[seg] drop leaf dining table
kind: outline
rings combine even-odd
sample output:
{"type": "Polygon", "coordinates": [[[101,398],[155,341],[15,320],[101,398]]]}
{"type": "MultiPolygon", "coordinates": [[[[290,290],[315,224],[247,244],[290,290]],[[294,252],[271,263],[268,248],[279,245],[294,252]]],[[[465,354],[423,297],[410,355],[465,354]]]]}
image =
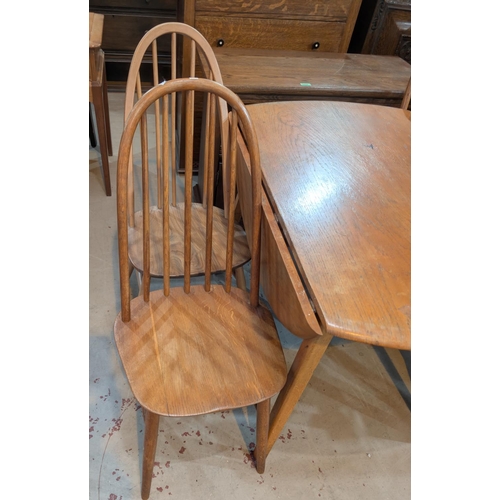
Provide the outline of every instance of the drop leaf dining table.
{"type": "MultiPolygon", "coordinates": [[[[289,370],[287,380],[271,411],[268,452],[273,446],[333,337],[402,350],[410,350],[410,167],[411,111],[377,105],[332,101],[291,101],[256,104],[247,106],[258,136],[263,182],[263,202],[261,282],[264,293],[276,316],[290,332],[303,339],[289,370]]],[[[238,164],[246,170],[248,158],[243,138],[239,137],[238,164]]],[[[245,204],[247,185],[243,182],[238,185],[244,221],[248,216],[245,204]]]]}

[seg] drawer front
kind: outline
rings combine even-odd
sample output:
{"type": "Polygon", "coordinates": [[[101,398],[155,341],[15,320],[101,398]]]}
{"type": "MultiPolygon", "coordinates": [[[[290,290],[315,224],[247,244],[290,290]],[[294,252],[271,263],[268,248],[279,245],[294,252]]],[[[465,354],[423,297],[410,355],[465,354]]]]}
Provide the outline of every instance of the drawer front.
{"type": "MultiPolygon", "coordinates": [[[[172,21],[171,17],[141,16],[119,15],[105,15],[102,50],[134,51],[139,42],[146,32],[155,26],[159,24],[172,21]]],[[[170,36],[164,36],[158,39],[158,51],[170,51],[170,36]]]]}
{"type": "Polygon", "coordinates": [[[311,19],[336,18],[345,18],[353,1],[351,0],[283,0],[279,2],[264,2],[261,0],[196,0],[196,10],[199,14],[204,11],[213,12],[223,12],[228,13],[273,16],[285,18],[302,18],[306,17],[311,19]]]}
{"type": "Polygon", "coordinates": [[[144,10],[151,10],[170,11],[175,12],[177,9],[177,0],[89,0],[89,8],[90,12],[95,6],[100,10],[106,9],[108,10],[119,9],[144,10]]]}
{"type": "Polygon", "coordinates": [[[203,34],[212,47],[217,47],[219,39],[223,41],[223,48],[243,48],[312,51],[314,43],[319,43],[319,47],[314,51],[338,52],[343,38],[345,23],[341,22],[297,21],[293,20],[220,17],[197,15],[195,23],[195,27],[203,34]]]}

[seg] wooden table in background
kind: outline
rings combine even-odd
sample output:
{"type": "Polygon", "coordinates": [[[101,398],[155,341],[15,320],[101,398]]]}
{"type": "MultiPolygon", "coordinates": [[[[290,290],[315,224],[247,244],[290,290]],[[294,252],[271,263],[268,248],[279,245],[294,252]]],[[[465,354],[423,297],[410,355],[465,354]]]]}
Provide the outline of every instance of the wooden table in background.
{"type": "Polygon", "coordinates": [[[369,344],[406,350],[410,347],[410,112],[391,107],[343,102],[298,101],[249,105],[248,109],[258,135],[264,186],[261,284],[276,316],[292,333],[304,339],[289,372],[287,382],[272,410],[269,445],[271,449],[322,357],[333,336],[369,344]]]}

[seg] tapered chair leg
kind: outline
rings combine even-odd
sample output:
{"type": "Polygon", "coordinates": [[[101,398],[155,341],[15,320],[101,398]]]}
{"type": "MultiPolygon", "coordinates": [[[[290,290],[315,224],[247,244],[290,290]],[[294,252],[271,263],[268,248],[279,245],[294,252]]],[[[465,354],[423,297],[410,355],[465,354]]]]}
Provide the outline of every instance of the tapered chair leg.
{"type": "Polygon", "coordinates": [[[237,287],[242,290],[246,291],[247,290],[246,286],[246,282],[243,269],[243,266],[239,266],[233,270],[236,279],[237,287]]]}
{"type": "Polygon", "coordinates": [[[145,421],[145,431],[143,456],[142,483],[141,496],[143,500],[147,500],[149,497],[151,486],[154,461],[156,451],[159,422],[159,415],[151,412],[143,408],[143,412],[145,421]]]}
{"type": "Polygon", "coordinates": [[[257,444],[254,453],[257,472],[260,474],[264,473],[267,453],[267,449],[269,429],[270,409],[270,398],[257,404],[257,444]]]}

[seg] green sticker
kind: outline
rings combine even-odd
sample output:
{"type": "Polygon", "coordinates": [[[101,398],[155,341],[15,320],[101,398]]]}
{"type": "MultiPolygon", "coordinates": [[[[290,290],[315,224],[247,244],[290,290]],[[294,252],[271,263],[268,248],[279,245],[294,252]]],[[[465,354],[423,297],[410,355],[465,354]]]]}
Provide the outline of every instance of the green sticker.
{"type": "Polygon", "coordinates": [[[300,85],[303,86],[311,86],[311,83],[303,82],[301,82],[300,85]]]}

